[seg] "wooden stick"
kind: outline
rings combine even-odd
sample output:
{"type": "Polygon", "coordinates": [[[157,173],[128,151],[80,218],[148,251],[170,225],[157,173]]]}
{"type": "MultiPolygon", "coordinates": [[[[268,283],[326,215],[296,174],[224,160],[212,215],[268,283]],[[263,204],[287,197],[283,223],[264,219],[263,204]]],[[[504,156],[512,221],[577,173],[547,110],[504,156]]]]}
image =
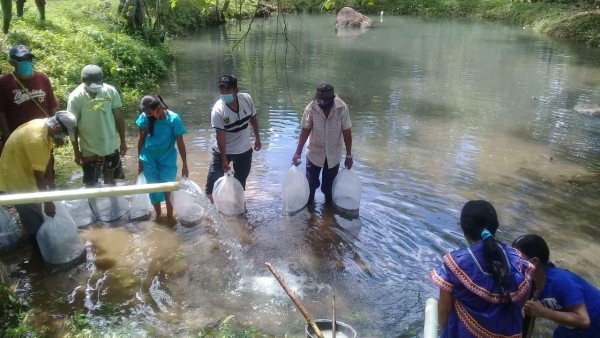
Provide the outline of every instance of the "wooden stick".
{"type": "MultiPolygon", "coordinates": [[[[527,315],[524,317],[523,328],[523,338],[531,338],[533,333],[536,319],[536,317],[527,315]]],[[[536,290],[533,292],[533,296],[530,300],[537,301],[539,297],[539,292],[540,291],[536,290]]]]}
{"type": "Polygon", "coordinates": [[[333,294],[332,314],[333,318],[332,325],[332,338],[336,338],[336,307],[335,298],[335,294],[333,294]]]}
{"type": "Polygon", "coordinates": [[[265,262],[266,265],[291,299],[304,317],[308,323],[312,328],[318,338],[324,338],[320,330],[317,326],[313,318],[300,301],[296,296],[293,290],[290,289],[283,278],[279,274],[273,266],[269,262],[265,262]]]}

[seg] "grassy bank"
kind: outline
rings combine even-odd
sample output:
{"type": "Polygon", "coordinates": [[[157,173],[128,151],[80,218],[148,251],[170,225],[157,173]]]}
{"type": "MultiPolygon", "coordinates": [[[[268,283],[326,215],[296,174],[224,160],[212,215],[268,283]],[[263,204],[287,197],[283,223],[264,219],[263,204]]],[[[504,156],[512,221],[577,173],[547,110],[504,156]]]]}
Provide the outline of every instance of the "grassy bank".
{"type": "Polygon", "coordinates": [[[378,14],[383,10],[385,14],[394,15],[409,15],[429,17],[459,17],[490,20],[510,23],[527,27],[556,38],[571,41],[582,42],[595,47],[600,47],[600,10],[594,0],[553,0],[528,2],[521,0],[336,0],[288,0],[283,2],[289,10],[300,9],[309,12],[319,12],[323,10],[335,10],[345,6],[352,7],[366,14],[378,14]]]}
{"type": "MultiPolygon", "coordinates": [[[[165,76],[170,55],[167,46],[159,43],[149,44],[128,35],[124,32],[116,13],[117,0],[105,1],[63,0],[48,2],[45,24],[39,22],[37,9],[33,3],[27,2],[24,16],[19,19],[13,18],[9,34],[0,38],[0,71],[4,74],[12,71],[7,54],[9,47],[14,44],[24,44],[29,46],[35,56],[35,69],[46,73],[51,79],[54,90],[59,102],[59,109],[66,109],[66,102],[69,94],[80,82],[80,71],[85,64],[98,64],[104,71],[105,81],[117,87],[122,97],[127,125],[132,125],[139,100],[144,93],[157,90],[159,81],[165,76]]],[[[76,168],[73,162],[71,151],[59,151],[57,157],[58,171],[57,183],[61,186],[76,168]]]]}

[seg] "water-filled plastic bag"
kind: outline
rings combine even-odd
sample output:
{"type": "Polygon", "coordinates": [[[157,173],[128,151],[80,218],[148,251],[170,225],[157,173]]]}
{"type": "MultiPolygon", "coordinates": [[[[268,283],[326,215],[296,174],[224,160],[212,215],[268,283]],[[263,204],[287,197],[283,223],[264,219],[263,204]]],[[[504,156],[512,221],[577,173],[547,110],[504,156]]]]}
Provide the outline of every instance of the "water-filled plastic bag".
{"type": "Polygon", "coordinates": [[[333,182],[332,193],[333,201],[335,205],[343,209],[351,211],[358,210],[360,205],[360,201],[362,188],[362,184],[360,178],[356,172],[350,169],[344,168],[338,173],[333,182]]]}
{"type": "Polygon", "coordinates": [[[199,186],[194,182],[187,178],[183,178],[180,182],[180,190],[172,192],[170,199],[174,209],[177,213],[178,219],[183,226],[193,226],[201,222],[204,213],[204,209],[201,204],[202,198],[204,198],[204,194],[199,186]]]}
{"type": "Polygon", "coordinates": [[[66,201],[62,201],[69,214],[73,219],[78,228],[84,228],[95,222],[96,222],[97,218],[92,209],[87,198],[85,199],[74,200],[66,201]]]}
{"type": "Polygon", "coordinates": [[[235,215],[245,213],[245,205],[244,190],[240,182],[236,179],[231,171],[230,171],[216,181],[213,190],[213,196],[214,204],[217,210],[226,215],[235,215]]]}
{"type": "Polygon", "coordinates": [[[85,249],[84,245],[81,241],[76,224],[68,212],[65,206],[61,203],[54,203],[56,210],[55,216],[46,219],[38,231],[36,238],[40,251],[45,262],[55,265],[60,265],[69,263],[81,257],[85,249]]]}
{"type": "Polygon", "coordinates": [[[90,198],[89,201],[91,207],[98,220],[105,222],[113,222],[121,219],[129,210],[129,204],[124,196],[111,196],[107,197],[100,197],[90,198]]]}
{"type": "MultiPolygon", "coordinates": [[[[148,220],[150,218],[152,207],[148,193],[141,193],[139,194],[134,194],[132,197],[130,214],[129,215],[129,220],[132,221],[148,220]]],[[[143,172],[138,175],[136,182],[136,185],[143,185],[147,183],[143,172]]]]}
{"type": "Polygon", "coordinates": [[[26,240],[26,235],[23,231],[12,219],[6,210],[0,205],[0,253],[7,252],[19,247],[26,240]]]}
{"type": "Polygon", "coordinates": [[[288,170],[282,185],[282,197],[285,211],[289,213],[294,213],[304,208],[308,202],[310,191],[308,181],[304,172],[297,165],[293,165],[288,170]]]}

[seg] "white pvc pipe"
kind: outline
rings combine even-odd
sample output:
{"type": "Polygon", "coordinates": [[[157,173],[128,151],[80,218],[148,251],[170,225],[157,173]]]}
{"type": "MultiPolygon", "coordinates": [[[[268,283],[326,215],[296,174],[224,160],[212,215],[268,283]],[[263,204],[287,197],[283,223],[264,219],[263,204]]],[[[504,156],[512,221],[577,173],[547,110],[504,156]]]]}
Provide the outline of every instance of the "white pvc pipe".
{"type": "Polygon", "coordinates": [[[93,197],[103,197],[154,192],[166,192],[179,190],[179,182],[168,182],[166,183],[157,183],[137,185],[130,185],[109,187],[97,188],[91,188],[72,190],[59,190],[38,192],[11,194],[0,195],[0,205],[13,205],[44,202],[62,200],[74,200],[93,197]]]}
{"type": "Polygon", "coordinates": [[[438,302],[435,298],[430,298],[426,300],[425,309],[424,332],[423,338],[438,338],[438,302]]]}

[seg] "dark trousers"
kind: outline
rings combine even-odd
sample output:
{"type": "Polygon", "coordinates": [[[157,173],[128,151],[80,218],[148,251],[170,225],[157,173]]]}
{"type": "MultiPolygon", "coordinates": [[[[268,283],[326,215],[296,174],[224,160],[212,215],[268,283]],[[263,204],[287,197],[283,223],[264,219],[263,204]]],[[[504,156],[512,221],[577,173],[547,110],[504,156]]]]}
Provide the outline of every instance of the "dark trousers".
{"type": "Polygon", "coordinates": [[[37,233],[44,221],[43,211],[42,204],[38,203],[28,204],[15,205],[15,208],[18,212],[21,223],[26,231],[28,233],[35,239],[37,233]]]}
{"type": "Polygon", "coordinates": [[[307,163],[306,166],[306,175],[309,185],[310,189],[310,193],[308,203],[313,203],[316,190],[321,185],[321,190],[325,196],[325,203],[332,203],[332,187],[333,181],[337,175],[339,168],[339,164],[332,168],[328,168],[327,159],[325,162],[323,168],[317,166],[311,162],[306,158],[307,163]],[[322,169],[322,185],[319,181],[319,176],[321,173],[322,169]]]}
{"type": "MultiPolygon", "coordinates": [[[[227,157],[228,162],[234,161],[233,162],[234,177],[239,180],[245,191],[246,180],[249,175],[251,167],[253,150],[251,149],[246,152],[239,154],[228,154],[227,157]]],[[[224,175],[222,167],[221,154],[217,152],[213,151],[208,173],[207,181],[205,189],[206,194],[212,194],[214,184],[218,179],[224,175]]]]}

